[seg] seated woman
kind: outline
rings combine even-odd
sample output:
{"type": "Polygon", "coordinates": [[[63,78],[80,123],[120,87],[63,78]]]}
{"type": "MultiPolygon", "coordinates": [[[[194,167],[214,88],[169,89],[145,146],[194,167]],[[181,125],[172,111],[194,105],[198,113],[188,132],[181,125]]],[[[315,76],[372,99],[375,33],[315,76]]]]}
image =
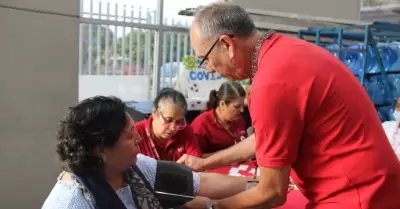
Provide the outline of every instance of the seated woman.
{"type": "MultiPolygon", "coordinates": [[[[57,152],[64,170],[60,175],[56,184],[47,198],[42,208],[47,209],[155,209],[163,208],[153,188],[158,184],[159,177],[165,180],[166,176],[159,175],[157,166],[161,165],[156,160],[137,153],[140,140],[132,119],[126,112],[126,106],[120,99],[109,97],[93,97],[85,100],[70,109],[68,115],[61,122],[58,132],[57,152]]],[[[212,174],[196,174],[189,170],[190,177],[186,185],[190,185],[195,195],[202,196],[214,199],[219,199],[234,195],[244,190],[246,186],[246,179],[212,174]]],[[[206,208],[210,200],[206,198],[200,198],[187,204],[188,208],[206,208]]],[[[167,162],[176,165],[177,163],[167,162]]]]}
{"type": "Polygon", "coordinates": [[[179,92],[171,88],[163,88],[154,100],[152,115],[147,119],[136,123],[136,130],[142,139],[141,143],[139,145],[140,153],[159,160],[163,160],[176,161],[184,154],[200,157],[203,156],[195,140],[192,127],[185,121],[185,116],[187,109],[187,102],[183,95],[179,92]]]}
{"type": "Polygon", "coordinates": [[[217,151],[227,148],[247,137],[245,120],[241,114],[243,111],[246,92],[242,86],[235,82],[227,81],[222,84],[219,89],[218,92],[214,90],[210,92],[209,100],[208,102],[206,111],[197,116],[192,123],[192,126],[202,153],[206,157],[217,151]]]}

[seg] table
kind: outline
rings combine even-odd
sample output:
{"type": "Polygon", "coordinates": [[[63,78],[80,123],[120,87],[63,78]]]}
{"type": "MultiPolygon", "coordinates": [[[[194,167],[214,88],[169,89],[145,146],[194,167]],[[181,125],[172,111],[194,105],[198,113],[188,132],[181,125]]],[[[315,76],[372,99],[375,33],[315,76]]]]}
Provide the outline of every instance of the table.
{"type": "MultiPolygon", "coordinates": [[[[256,166],[254,162],[244,162],[246,163],[236,164],[231,166],[227,166],[219,168],[209,170],[208,172],[218,173],[233,176],[254,176],[256,166]]],[[[308,201],[302,194],[299,190],[291,190],[288,194],[286,203],[282,206],[277,208],[280,209],[305,209],[308,202],[308,201]]]]}

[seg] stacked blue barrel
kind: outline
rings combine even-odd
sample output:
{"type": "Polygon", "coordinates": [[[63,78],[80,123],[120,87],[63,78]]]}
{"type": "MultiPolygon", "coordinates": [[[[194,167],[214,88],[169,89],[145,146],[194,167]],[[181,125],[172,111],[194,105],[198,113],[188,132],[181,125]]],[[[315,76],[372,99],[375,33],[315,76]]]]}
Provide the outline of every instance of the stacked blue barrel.
{"type": "MultiPolygon", "coordinates": [[[[343,45],[342,48],[355,49],[355,50],[346,51],[342,52],[341,59],[354,74],[361,77],[363,73],[362,69],[363,63],[363,59],[366,58],[366,74],[368,79],[365,80],[364,85],[374,104],[381,104],[390,103],[393,95],[395,101],[400,95],[400,42],[394,42],[390,43],[379,43],[377,46],[384,65],[384,69],[387,73],[389,84],[392,88],[393,94],[391,96],[386,90],[385,85],[379,68],[377,55],[373,51],[372,47],[368,47],[368,53],[357,52],[358,49],[363,49],[363,44],[355,44],[343,45]]],[[[384,106],[382,107],[377,108],[378,113],[382,121],[392,120],[393,105],[384,106]]],[[[323,47],[327,49],[338,49],[338,44],[330,44],[323,47]]],[[[333,54],[337,57],[339,57],[339,52],[333,50],[333,54]]]]}

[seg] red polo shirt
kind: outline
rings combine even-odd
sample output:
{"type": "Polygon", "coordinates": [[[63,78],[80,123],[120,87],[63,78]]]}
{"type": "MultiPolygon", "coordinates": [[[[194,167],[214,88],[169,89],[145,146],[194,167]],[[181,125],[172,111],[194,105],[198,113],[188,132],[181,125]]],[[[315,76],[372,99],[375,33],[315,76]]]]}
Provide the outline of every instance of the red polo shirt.
{"type": "Polygon", "coordinates": [[[159,143],[151,138],[151,125],[152,117],[150,116],[147,120],[143,120],[136,123],[135,126],[137,132],[141,136],[142,140],[139,145],[140,153],[159,160],[177,161],[183,154],[187,154],[198,157],[202,157],[202,154],[195,140],[192,127],[189,125],[182,130],[178,131],[176,135],[169,139],[165,145],[159,143]],[[152,145],[152,141],[155,144],[155,150],[152,145]]]}
{"type": "Polygon", "coordinates": [[[247,137],[246,124],[244,118],[241,116],[231,124],[230,130],[228,131],[219,123],[217,121],[215,117],[215,111],[216,110],[212,109],[202,113],[198,116],[195,119],[192,123],[193,130],[200,148],[203,153],[210,153],[225,149],[229,147],[247,137]]]}
{"type": "Polygon", "coordinates": [[[324,49],[302,40],[275,34],[268,40],[264,42],[259,55],[258,70],[253,80],[249,101],[250,112],[256,135],[256,155],[259,166],[276,168],[292,164],[292,178],[298,187],[310,201],[308,209],[395,209],[400,208],[400,165],[387,139],[375,109],[369,97],[358,80],[344,64],[324,49]]]}

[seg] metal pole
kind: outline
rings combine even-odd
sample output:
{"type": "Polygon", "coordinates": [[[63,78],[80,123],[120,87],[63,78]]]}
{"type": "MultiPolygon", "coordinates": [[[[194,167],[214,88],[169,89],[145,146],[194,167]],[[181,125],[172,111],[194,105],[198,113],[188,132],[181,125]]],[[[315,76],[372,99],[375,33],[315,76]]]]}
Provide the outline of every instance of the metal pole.
{"type": "MultiPolygon", "coordinates": [[[[154,65],[153,72],[152,95],[152,99],[155,98],[158,93],[160,89],[160,70],[162,61],[162,57],[160,53],[162,49],[163,39],[163,30],[161,26],[156,32],[155,36],[154,45],[154,62],[153,67],[154,65]]],[[[164,0],[157,0],[157,9],[155,21],[155,24],[162,26],[163,24],[163,16],[164,4],[164,0]]]]}

